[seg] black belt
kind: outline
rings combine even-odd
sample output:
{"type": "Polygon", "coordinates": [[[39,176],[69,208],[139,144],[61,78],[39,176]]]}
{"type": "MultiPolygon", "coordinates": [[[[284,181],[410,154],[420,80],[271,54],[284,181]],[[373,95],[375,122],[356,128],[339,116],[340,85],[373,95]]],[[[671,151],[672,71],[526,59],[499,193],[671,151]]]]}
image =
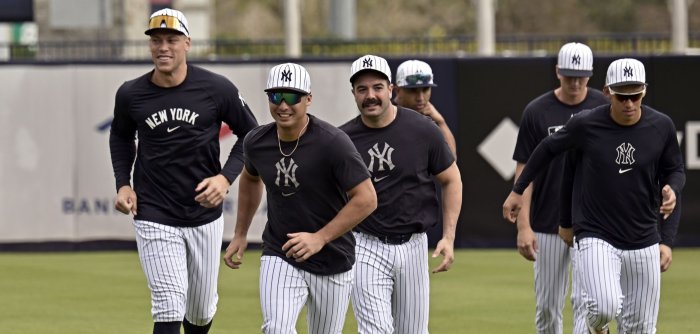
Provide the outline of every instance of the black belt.
{"type": "Polygon", "coordinates": [[[409,241],[413,235],[414,234],[405,234],[405,235],[383,236],[374,236],[377,238],[383,243],[387,244],[396,245],[400,245],[405,243],[409,241]]]}

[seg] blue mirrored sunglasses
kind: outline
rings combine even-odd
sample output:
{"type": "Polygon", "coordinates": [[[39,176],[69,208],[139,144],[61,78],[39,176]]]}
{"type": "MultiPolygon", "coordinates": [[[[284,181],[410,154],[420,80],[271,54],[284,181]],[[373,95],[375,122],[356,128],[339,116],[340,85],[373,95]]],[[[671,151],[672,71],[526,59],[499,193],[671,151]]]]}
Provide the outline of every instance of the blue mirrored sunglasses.
{"type": "Polygon", "coordinates": [[[428,84],[432,79],[432,75],[430,74],[424,74],[420,73],[422,74],[415,74],[406,76],[405,79],[406,83],[410,85],[421,84],[428,84]]]}
{"type": "Polygon", "coordinates": [[[300,102],[302,97],[306,95],[306,94],[295,92],[267,92],[268,100],[275,105],[280,105],[284,101],[290,106],[295,105],[300,102]]]}

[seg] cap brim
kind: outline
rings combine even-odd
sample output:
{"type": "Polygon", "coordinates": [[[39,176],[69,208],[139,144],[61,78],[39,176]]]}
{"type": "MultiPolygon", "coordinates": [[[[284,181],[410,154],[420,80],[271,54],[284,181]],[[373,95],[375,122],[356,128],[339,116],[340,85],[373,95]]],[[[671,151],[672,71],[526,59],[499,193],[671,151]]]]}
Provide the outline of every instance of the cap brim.
{"type": "Polygon", "coordinates": [[[169,32],[181,34],[186,36],[186,34],[181,31],[177,29],[171,28],[164,28],[158,27],[160,28],[153,28],[149,29],[144,32],[145,35],[150,35],[154,33],[159,31],[164,32],[169,32]]]}
{"type": "Polygon", "coordinates": [[[439,85],[432,83],[434,84],[419,84],[398,86],[398,87],[403,88],[415,88],[432,87],[436,87],[439,85]]]}
{"type": "Polygon", "coordinates": [[[390,78],[388,78],[386,74],[383,72],[375,69],[371,69],[367,68],[368,69],[362,69],[353,74],[350,78],[351,85],[353,83],[354,83],[356,77],[360,74],[365,72],[370,71],[376,72],[380,74],[385,78],[391,82],[390,78]]]}
{"type": "Polygon", "coordinates": [[[559,74],[566,77],[591,77],[594,73],[590,70],[579,70],[567,69],[559,68],[559,74]]]}
{"type": "Polygon", "coordinates": [[[638,81],[627,81],[625,82],[620,82],[608,85],[608,87],[616,87],[627,86],[642,85],[646,87],[647,85],[646,83],[638,81]]]}
{"type": "Polygon", "coordinates": [[[265,92],[278,91],[292,91],[304,94],[310,94],[310,92],[307,92],[300,89],[289,87],[270,87],[272,88],[268,88],[264,89],[265,92]]]}

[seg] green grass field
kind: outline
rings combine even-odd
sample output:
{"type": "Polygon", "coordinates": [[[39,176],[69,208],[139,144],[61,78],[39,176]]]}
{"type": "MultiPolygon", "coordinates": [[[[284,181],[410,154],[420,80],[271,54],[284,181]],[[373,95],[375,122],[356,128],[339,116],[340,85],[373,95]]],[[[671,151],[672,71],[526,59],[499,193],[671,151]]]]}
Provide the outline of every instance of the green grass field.
{"type": "MultiPolygon", "coordinates": [[[[0,253],[0,333],[72,333],[150,333],[152,329],[149,294],[136,252],[78,252],[74,253],[0,253]]],[[[456,255],[456,263],[450,272],[431,275],[431,308],[430,329],[432,333],[533,333],[534,295],[531,263],[522,259],[515,250],[459,250],[456,255]]],[[[700,265],[700,249],[678,249],[674,251],[672,270],[662,275],[662,297],[658,328],[658,333],[697,333],[700,329],[700,265]]],[[[222,265],[219,290],[220,294],[219,308],[211,333],[259,333],[261,321],[258,292],[259,251],[249,251],[244,259],[244,269],[233,271],[222,265]]],[[[350,310],[343,333],[356,333],[356,325],[350,310]]],[[[571,311],[567,304],[565,333],[570,333],[571,311]]],[[[306,333],[303,314],[297,327],[300,333],[306,333]]],[[[431,267],[438,261],[431,259],[431,267]]]]}

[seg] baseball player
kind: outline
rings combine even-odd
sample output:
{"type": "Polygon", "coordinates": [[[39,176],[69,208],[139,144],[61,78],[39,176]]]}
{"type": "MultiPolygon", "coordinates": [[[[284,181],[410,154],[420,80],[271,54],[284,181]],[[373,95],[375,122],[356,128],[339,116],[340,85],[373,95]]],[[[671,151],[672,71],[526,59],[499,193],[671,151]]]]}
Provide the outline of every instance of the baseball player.
{"type": "Polygon", "coordinates": [[[522,193],[535,176],[559,153],[573,149],[577,153],[572,181],[562,180],[572,184],[571,207],[573,231],[564,225],[561,233],[565,240],[572,242],[574,234],[577,258],[574,264],[575,279],[580,280],[587,325],[591,333],[608,333],[608,325],[614,318],[618,322],[618,333],[655,333],[658,313],[660,288],[660,272],[668,269],[671,261],[671,246],[678,227],[678,220],[667,219],[659,228],[658,223],[660,212],[666,219],[674,211],[676,198],[685,184],[685,172],[673,121],[667,116],[641,103],[647,89],[644,65],[637,60],[627,58],[614,61],[608,68],[604,93],[610,97],[610,103],[579,113],[570,119],[563,128],[541,142],[531,156],[503,206],[503,217],[511,221],[515,221],[522,204],[522,193]]]}
{"type": "MultiPolygon", "coordinates": [[[[534,262],[534,273],[536,301],[535,327],[537,333],[548,334],[563,334],[563,311],[569,279],[569,264],[574,258],[575,249],[570,249],[558,236],[561,181],[563,171],[564,155],[556,158],[543,173],[538,176],[523,194],[523,206],[517,220],[517,244],[519,253],[526,259],[534,262]]],[[[523,113],[513,158],[517,163],[515,177],[517,179],[538,143],[561,128],[571,116],[584,109],[590,109],[609,102],[602,92],[587,86],[593,70],[593,56],[590,47],[580,43],[568,43],[561,47],[555,69],[556,75],[560,83],[559,87],[536,98],[527,105],[523,113]]],[[[574,286],[572,290],[572,304],[574,312],[574,328],[585,331],[578,287],[574,286]]]]}
{"type": "Polygon", "coordinates": [[[372,55],[364,55],[352,63],[350,79],[352,90],[360,115],[341,126],[350,137],[360,153],[377,192],[378,208],[354,230],[357,258],[354,268],[355,278],[352,295],[353,306],[360,333],[428,333],[429,303],[428,252],[426,230],[438,222],[438,204],[433,177],[443,186],[443,237],[438,243],[432,257],[442,255],[445,259],[432,273],[447,271],[454,260],[454,237],[462,199],[462,181],[453,154],[436,124],[428,118],[411,110],[391,104],[392,87],[390,70],[386,59],[372,55]]]}
{"type": "Polygon", "coordinates": [[[444,118],[433,105],[430,101],[432,93],[432,88],[438,86],[434,82],[434,77],[432,69],[427,63],[419,60],[407,60],[399,65],[397,69],[395,93],[396,95],[394,101],[399,106],[417,111],[420,113],[429,117],[437,124],[451,150],[456,158],[456,141],[444,118]]]}
{"type": "Polygon", "coordinates": [[[222,121],[226,122],[236,135],[242,137],[258,123],[234,85],[224,77],[186,63],[186,56],[191,44],[189,27],[185,16],[177,10],[163,9],[152,14],[145,34],[150,36],[150,50],[155,67],[152,71],[121,85],[116,94],[113,121],[111,126],[110,149],[117,190],[116,209],[125,214],[133,214],[138,252],[151,294],[153,323],[153,333],[180,333],[181,324],[188,334],[208,332],[216,310],[217,300],[217,281],[223,229],[222,202],[229,186],[236,179],[242,168],[242,141],[236,142],[223,169],[220,163],[219,133],[222,121]],[[133,189],[131,185],[132,164],[134,168],[133,189]],[[137,135],[138,149],[134,143],[137,135]]]}
{"type": "Polygon", "coordinates": [[[268,95],[270,112],[275,122],[261,126],[250,132],[244,140],[245,164],[240,180],[238,214],[234,235],[224,257],[226,264],[233,269],[239,268],[247,245],[246,236],[254,214],[261,200],[263,184],[267,193],[268,219],[263,235],[263,249],[260,272],[260,297],[263,316],[263,333],[296,333],[295,326],[300,312],[306,304],[308,333],[341,333],[349,302],[353,276],[352,266],[355,261],[355,240],[349,231],[376,208],[376,194],[360,156],[347,135],[333,126],[306,112],[312,101],[310,78],[305,68],[297,64],[286,63],[275,66],[270,70],[265,91],[268,95]]]}

